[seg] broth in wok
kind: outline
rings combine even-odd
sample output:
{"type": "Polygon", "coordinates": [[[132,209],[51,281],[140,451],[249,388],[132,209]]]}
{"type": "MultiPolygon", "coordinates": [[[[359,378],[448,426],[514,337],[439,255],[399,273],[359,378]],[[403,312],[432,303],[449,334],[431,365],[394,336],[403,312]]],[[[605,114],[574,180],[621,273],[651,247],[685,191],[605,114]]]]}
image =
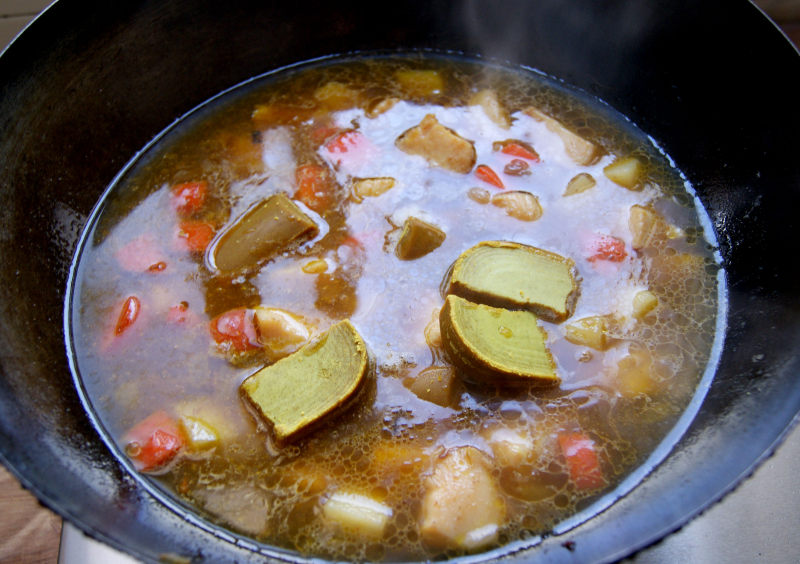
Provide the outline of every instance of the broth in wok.
{"type": "Polygon", "coordinates": [[[684,181],[647,137],[615,113],[530,72],[431,56],[330,62],[282,71],[217,98],[166,132],[121,177],[99,205],[80,253],[71,305],[71,342],[82,385],[120,454],[210,521],[254,539],[319,557],[379,560],[433,559],[489,549],[546,532],[614,488],[650,456],[686,408],[703,373],[715,337],[718,268],[684,181]]]}

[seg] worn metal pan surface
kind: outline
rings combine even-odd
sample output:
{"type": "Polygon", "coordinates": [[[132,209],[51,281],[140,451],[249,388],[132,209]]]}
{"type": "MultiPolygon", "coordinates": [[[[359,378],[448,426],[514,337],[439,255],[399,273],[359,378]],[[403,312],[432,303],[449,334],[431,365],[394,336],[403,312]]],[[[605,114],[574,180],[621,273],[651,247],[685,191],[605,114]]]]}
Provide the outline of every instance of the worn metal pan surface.
{"type": "Polygon", "coordinates": [[[254,547],[201,527],[190,514],[166,507],[123,470],[99,438],[74,391],[67,362],[62,327],[63,300],[70,263],[81,228],[102,191],[134,153],[178,117],[221,90],[276,67],[334,53],[388,49],[431,49],[484,55],[539,69],[603,100],[631,118],[667,151],[695,188],[712,221],[724,264],[728,290],[728,315],[724,345],[714,379],[701,408],[670,456],[635,489],[594,518],[509,558],[521,561],[606,561],[622,557],[676,529],[736,485],[775,448],[800,409],[800,346],[797,213],[800,173],[798,162],[800,56],[774,26],[749,2],[668,0],[627,1],[561,0],[477,2],[320,3],[188,0],[127,2],[87,2],[61,0],[49,8],[0,56],[0,441],[1,459],[45,504],[88,533],[148,561],[169,553],[211,562],[244,561],[260,557],[254,547]]]}

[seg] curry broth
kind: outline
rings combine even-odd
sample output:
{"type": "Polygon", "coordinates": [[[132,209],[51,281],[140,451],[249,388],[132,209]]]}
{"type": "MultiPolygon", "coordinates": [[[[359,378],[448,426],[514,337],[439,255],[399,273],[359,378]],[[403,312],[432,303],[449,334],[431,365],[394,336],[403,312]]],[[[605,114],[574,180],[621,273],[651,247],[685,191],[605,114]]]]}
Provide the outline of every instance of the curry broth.
{"type": "Polygon", "coordinates": [[[131,442],[130,431],[156,411],[204,429],[206,441],[188,441],[163,463],[144,469],[215,523],[264,542],[320,557],[376,560],[430,559],[484,550],[546,532],[615,486],[649,456],[685,409],[705,368],[715,334],[717,267],[680,176],[638,131],[620,116],[582,100],[538,76],[467,61],[426,57],[336,62],[283,72],[214,102],[153,146],[105,198],[77,267],[71,326],[80,377],[95,410],[121,450],[135,461],[143,445],[131,442]],[[507,240],[540,248],[573,260],[581,288],[574,312],[562,323],[539,320],[562,382],[553,388],[483,387],[459,377],[441,346],[437,323],[451,265],[467,248],[487,240],[507,240]],[[238,388],[247,377],[278,359],[251,335],[239,351],[234,341],[217,342],[209,324],[240,307],[248,324],[259,305],[288,312],[315,338],[341,319],[349,319],[368,345],[372,369],[354,404],[295,442],[280,446],[272,439],[268,423],[249,410],[238,388]],[[314,237],[236,273],[215,270],[213,250],[226,228],[263,199],[278,192],[293,198],[320,229],[314,237]],[[481,523],[482,534],[449,539],[431,524],[430,499],[452,453],[463,453],[469,471],[486,482],[497,523],[481,523]],[[472,170],[459,174],[397,149],[396,139],[429,115],[474,145],[477,161],[498,173],[503,189],[472,170]],[[409,216],[434,225],[446,235],[440,245],[414,260],[400,260],[395,250],[409,216]],[[594,164],[574,164],[557,133],[524,111],[534,106],[603,150],[594,164]],[[644,172],[632,190],[612,182],[603,170],[621,157],[634,156],[644,172]],[[298,167],[315,165],[326,174],[325,202],[300,194],[298,167]],[[535,195],[541,217],[521,216],[494,196],[508,191],[535,195]],[[175,207],[175,187],[203,181],[207,190],[201,205],[189,210],[175,207]],[[523,141],[538,152],[538,160],[505,154],[492,143],[511,139],[523,141]],[[656,219],[663,228],[642,244],[631,209],[656,219]],[[596,184],[582,192],[564,196],[567,185],[579,173],[591,174],[596,184]],[[585,319],[600,320],[603,331],[576,332],[570,325],[585,319]],[[453,376],[443,400],[425,384],[453,376]],[[390,177],[394,185],[374,184],[359,192],[354,181],[390,177]],[[586,450],[575,460],[569,441],[577,436],[586,450]],[[491,91],[497,107],[475,95],[491,91]],[[331,508],[344,499],[345,517],[331,508]],[[592,456],[597,467],[581,475],[592,456]],[[613,240],[613,253],[597,242],[613,240]],[[367,514],[370,525],[350,517],[367,514]],[[591,347],[586,336],[603,340],[591,347]]]}

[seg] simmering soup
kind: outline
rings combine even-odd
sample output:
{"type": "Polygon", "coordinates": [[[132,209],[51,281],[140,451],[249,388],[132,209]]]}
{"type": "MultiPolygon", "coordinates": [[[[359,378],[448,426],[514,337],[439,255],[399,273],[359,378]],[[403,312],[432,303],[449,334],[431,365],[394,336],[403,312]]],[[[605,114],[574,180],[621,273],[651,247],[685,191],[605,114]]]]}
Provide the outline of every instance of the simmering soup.
{"type": "Polygon", "coordinates": [[[613,489],[646,461],[683,413],[696,390],[715,337],[718,268],[684,181],[647,137],[610,110],[535,74],[465,60],[427,56],[328,61],[275,73],[215,99],[166,132],[127,169],[97,207],[74,268],[69,335],[81,386],[121,457],[210,522],[261,542],[319,557],[366,560],[433,559],[483,551],[545,533],[613,489]]]}

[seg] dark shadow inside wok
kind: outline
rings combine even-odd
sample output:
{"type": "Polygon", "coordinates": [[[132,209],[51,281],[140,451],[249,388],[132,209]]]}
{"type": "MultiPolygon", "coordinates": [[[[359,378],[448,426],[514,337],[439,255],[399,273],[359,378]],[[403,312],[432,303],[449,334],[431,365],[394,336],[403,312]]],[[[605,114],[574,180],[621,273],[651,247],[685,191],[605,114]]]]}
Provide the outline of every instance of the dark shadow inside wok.
{"type": "Polygon", "coordinates": [[[385,5],[339,2],[335,7],[245,2],[228,3],[187,1],[135,3],[59,1],[48,10],[0,58],[0,306],[0,452],[5,463],[49,506],[87,532],[150,561],[168,552],[215,561],[248,560],[250,548],[216,537],[160,504],[129,477],[105,448],[84,412],[72,385],[63,344],[62,313],[67,274],[78,235],[97,198],[123,165],[149,140],[185,112],[221,90],[278,66],[343,51],[403,48],[427,48],[485,54],[543,70],[602,99],[628,116],[665,148],[696,189],[711,218],[725,263],[729,292],[728,328],[719,370],[696,419],[671,456],[633,492],[596,517],[563,535],[551,537],[517,558],[524,561],[607,560],[622,556],[672,531],[724,493],[773,450],[800,407],[797,349],[800,344],[796,220],[792,205],[800,190],[800,169],[795,163],[800,116],[796,107],[800,59],[794,49],[754,7],[745,2],[631,2],[557,1],[487,3],[409,2],[385,5]]]}

